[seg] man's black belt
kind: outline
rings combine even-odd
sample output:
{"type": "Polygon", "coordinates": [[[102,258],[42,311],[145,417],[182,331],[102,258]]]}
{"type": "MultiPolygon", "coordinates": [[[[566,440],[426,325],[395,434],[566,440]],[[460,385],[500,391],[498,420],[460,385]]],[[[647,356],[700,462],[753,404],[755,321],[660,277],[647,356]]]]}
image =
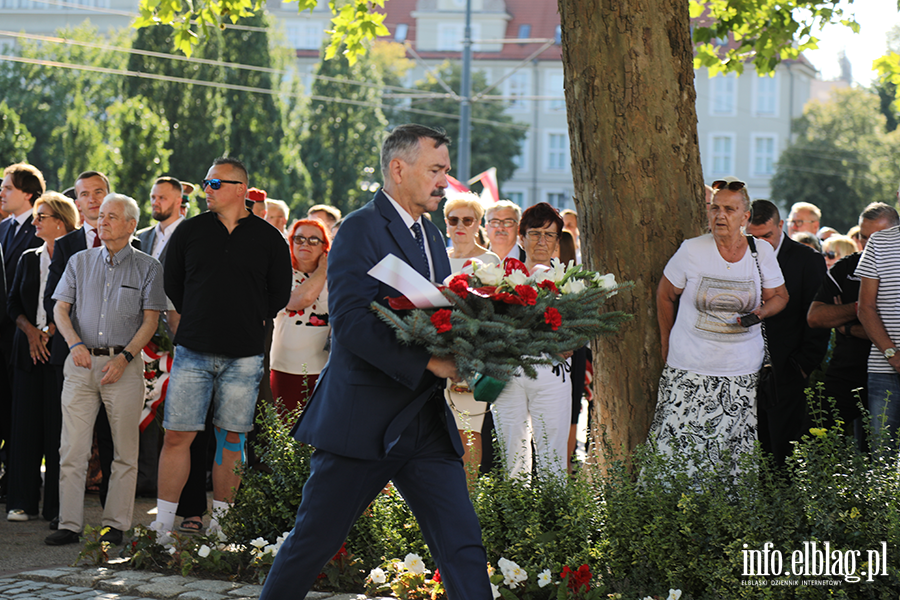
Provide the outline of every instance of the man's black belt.
{"type": "Polygon", "coordinates": [[[114,346],[116,347],[100,348],[90,348],[88,349],[91,355],[98,356],[114,356],[123,352],[125,348],[124,346],[114,346]]]}

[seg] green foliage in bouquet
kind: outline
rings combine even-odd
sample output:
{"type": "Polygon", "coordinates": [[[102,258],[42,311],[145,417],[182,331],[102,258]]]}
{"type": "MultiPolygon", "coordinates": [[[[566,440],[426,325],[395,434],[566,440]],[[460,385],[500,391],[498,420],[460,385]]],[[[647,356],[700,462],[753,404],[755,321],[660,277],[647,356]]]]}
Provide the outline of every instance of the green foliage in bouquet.
{"type": "Polygon", "coordinates": [[[393,328],[401,343],[422,345],[430,354],[441,357],[451,356],[455,359],[458,372],[463,379],[470,380],[478,373],[506,382],[521,371],[531,378],[536,377],[534,365],[553,364],[555,355],[578,349],[597,337],[616,333],[624,322],[633,317],[621,311],[604,311],[604,303],[619,290],[632,286],[630,282],[617,285],[612,276],[584,270],[581,265],[562,266],[555,258],[550,269],[528,274],[521,262],[507,260],[507,268],[477,263],[468,266],[440,290],[451,304],[451,309],[417,309],[397,303],[404,310],[395,310],[373,301],[371,306],[378,316],[393,328]]]}

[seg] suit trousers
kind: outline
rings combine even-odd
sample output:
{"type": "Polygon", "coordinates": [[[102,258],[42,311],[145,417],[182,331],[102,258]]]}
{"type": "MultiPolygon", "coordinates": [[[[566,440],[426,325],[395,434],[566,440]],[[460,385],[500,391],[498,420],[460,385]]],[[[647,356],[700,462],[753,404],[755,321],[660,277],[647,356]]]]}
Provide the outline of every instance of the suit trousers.
{"type": "Polygon", "coordinates": [[[60,528],[81,533],[83,526],[85,480],[91,448],[95,420],[101,407],[105,407],[113,437],[114,451],[108,494],[103,512],[102,525],[125,531],[130,528],[132,520],[139,448],[139,425],[144,396],[143,363],[139,360],[130,362],[118,381],[112,384],[101,385],[100,381],[105,374],[102,370],[111,357],[91,356],[91,369],[76,366],[70,354],[65,361],[62,400],[63,423],[60,450],[60,528]]]}
{"type": "Polygon", "coordinates": [[[468,495],[463,465],[450,440],[450,435],[458,435],[453,426],[448,430],[444,412],[443,399],[437,394],[420,411],[385,458],[378,460],[354,459],[319,450],[312,455],[310,477],[305,485],[295,525],[280,549],[262,591],[260,600],[282,600],[290,598],[304,598],[324,566],[337,552],[356,520],[388,482],[392,481],[410,507],[421,527],[424,538],[436,562],[451,600],[486,600],[492,597],[486,567],[486,554],[481,541],[480,526],[468,495]]]}

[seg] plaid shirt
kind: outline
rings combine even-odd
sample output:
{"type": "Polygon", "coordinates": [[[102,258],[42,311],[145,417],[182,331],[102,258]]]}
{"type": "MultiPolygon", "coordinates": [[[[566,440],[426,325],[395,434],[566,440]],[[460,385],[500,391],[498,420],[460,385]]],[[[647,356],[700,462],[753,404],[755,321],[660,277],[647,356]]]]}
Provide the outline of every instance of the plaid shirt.
{"type": "Polygon", "coordinates": [[[53,294],[53,299],[73,304],[69,315],[74,328],[88,348],[102,348],[128,345],[142,324],[144,310],[166,311],[167,304],[163,286],[162,269],[159,261],[127,245],[112,257],[105,246],[87,249],[72,256],[66,266],[64,274],[53,294]]]}

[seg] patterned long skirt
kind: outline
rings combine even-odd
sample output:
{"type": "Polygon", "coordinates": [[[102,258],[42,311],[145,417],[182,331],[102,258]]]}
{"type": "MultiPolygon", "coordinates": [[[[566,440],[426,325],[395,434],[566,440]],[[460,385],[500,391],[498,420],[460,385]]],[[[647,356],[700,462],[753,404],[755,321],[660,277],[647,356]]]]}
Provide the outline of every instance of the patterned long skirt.
{"type": "Polygon", "coordinates": [[[733,475],[737,475],[739,455],[752,451],[757,437],[756,392],[758,373],[738,376],[708,376],[666,366],[660,378],[657,407],[650,432],[661,452],[672,454],[676,446],[683,449],[692,444],[710,464],[718,468],[726,466],[733,475]],[[730,457],[729,464],[724,466],[726,448],[730,457]]]}

